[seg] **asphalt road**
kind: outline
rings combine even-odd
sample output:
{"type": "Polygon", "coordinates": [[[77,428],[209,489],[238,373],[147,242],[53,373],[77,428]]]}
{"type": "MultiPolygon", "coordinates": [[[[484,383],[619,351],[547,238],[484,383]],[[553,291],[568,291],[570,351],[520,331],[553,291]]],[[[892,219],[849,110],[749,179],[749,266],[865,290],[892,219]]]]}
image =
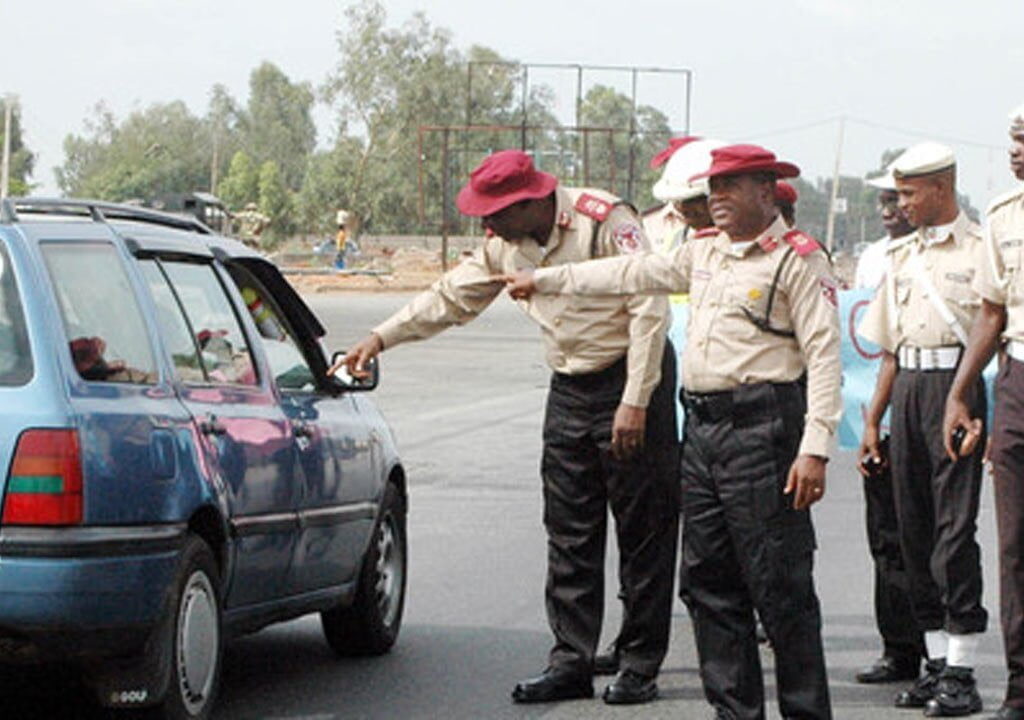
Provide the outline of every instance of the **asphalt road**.
{"type": "MultiPolygon", "coordinates": [[[[598,699],[539,706],[514,706],[508,696],[514,681],[543,670],[550,639],[543,610],[545,555],[539,482],[540,424],[548,376],[536,327],[504,297],[474,322],[425,342],[400,346],[383,354],[381,386],[372,395],[395,429],[408,472],[411,498],[409,592],[402,635],[390,655],[367,660],[337,660],[322,641],[318,617],[306,617],[230,643],[226,651],[222,692],[215,717],[227,720],[296,720],[424,718],[710,718],[700,685],[690,623],[681,602],[676,602],[671,648],[660,678],[661,699],[644,706],[608,707],[598,699]]],[[[861,481],[847,452],[831,462],[827,497],[814,509],[819,545],[815,575],[825,617],[824,632],[835,716],[855,720],[918,717],[915,711],[896,711],[890,704],[898,686],[867,687],[852,683],[853,672],[879,654],[871,607],[872,577],[864,532],[861,481]]],[[[332,350],[346,347],[411,297],[406,294],[324,294],[306,298],[330,329],[327,344],[332,350]]],[[[993,614],[977,671],[987,710],[998,708],[1004,675],[996,621],[994,527],[990,486],[986,485],[980,519],[987,606],[993,614]]],[[[81,717],[72,709],[76,696],[49,677],[3,689],[8,706],[47,710],[22,717],[81,717]]],[[[615,601],[615,548],[608,556],[606,641],[618,626],[620,605],[615,601]]],[[[762,650],[769,697],[774,698],[771,649],[762,650]]],[[[599,696],[605,680],[597,678],[594,689],[599,696]]],[[[768,717],[780,717],[772,701],[768,717]]]]}

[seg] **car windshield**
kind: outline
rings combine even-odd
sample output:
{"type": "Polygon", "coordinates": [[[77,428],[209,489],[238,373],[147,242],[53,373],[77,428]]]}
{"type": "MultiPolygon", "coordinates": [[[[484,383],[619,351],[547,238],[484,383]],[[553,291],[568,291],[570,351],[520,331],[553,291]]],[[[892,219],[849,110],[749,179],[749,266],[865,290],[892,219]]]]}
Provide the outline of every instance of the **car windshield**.
{"type": "Polygon", "coordinates": [[[17,386],[26,384],[33,374],[33,365],[22,306],[17,284],[7,251],[2,241],[0,241],[0,386],[17,386]]]}

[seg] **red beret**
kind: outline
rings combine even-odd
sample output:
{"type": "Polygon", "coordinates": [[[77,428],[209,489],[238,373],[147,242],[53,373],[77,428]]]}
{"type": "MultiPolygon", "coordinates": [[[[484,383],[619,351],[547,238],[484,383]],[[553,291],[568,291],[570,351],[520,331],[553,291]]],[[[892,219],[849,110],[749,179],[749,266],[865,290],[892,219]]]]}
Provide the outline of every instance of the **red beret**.
{"type": "Polygon", "coordinates": [[[782,178],[799,176],[799,168],[791,163],[777,160],[775,154],[759,146],[747,144],[735,144],[712,150],[712,164],[708,170],[688,178],[690,182],[703,178],[761,172],[767,172],[782,178]]]}
{"type": "Polygon", "coordinates": [[[652,157],[650,163],[650,167],[654,169],[664,165],[678,149],[690,143],[702,139],[696,136],[686,136],[682,137],[674,137],[669,139],[667,147],[652,157]]]}
{"type": "Polygon", "coordinates": [[[558,181],[552,175],[536,170],[529,155],[519,150],[505,150],[494,153],[483,160],[481,164],[471,172],[469,181],[460,191],[456,199],[457,206],[462,213],[471,216],[489,216],[521,200],[542,198],[554,191],[558,181]]]}
{"type": "Polygon", "coordinates": [[[783,181],[777,181],[775,191],[775,200],[776,204],[795,205],[798,198],[798,194],[795,188],[790,183],[783,181]]]}

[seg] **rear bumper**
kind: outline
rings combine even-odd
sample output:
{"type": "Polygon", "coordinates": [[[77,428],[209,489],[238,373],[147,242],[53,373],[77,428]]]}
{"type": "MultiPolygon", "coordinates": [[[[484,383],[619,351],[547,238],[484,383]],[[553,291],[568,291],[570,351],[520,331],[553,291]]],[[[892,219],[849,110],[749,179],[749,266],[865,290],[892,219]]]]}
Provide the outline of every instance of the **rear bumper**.
{"type": "Polygon", "coordinates": [[[82,660],[89,658],[123,656],[138,651],[160,619],[176,571],[185,525],[144,527],[36,528],[0,528],[0,659],[5,661],[82,660]]]}

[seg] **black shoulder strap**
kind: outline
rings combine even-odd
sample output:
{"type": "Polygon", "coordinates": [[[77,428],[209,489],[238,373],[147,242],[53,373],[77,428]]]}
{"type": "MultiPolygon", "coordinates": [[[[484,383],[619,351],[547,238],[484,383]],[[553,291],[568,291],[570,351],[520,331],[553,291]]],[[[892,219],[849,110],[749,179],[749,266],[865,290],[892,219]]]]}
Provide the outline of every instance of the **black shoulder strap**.
{"type": "Polygon", "coordinates": [[[791,330],[776,328],[771,325],[771,314],[778,285],[784,268],[795,252],[794,248],[790,246],[785,252],[776,269],[769,291],[764,316],[757,316],[745,306],[739,307],[745,315],[755,326],[764,331],[782,337],[795,337],[795,333],[791,330]]]}
{"type": "MultiPolygon", "coordinates": [[[[598,237],[601,226],[604,222],[594,220],[590,248],[590,259],[597,258],[597,253],[598,237]]],[[[629,202],[623,200],[619,200],[611,204],[611,209],[609,215],[614,208],[621,206],[627,206],[636,213],[636,208],[629,202]]]]}

